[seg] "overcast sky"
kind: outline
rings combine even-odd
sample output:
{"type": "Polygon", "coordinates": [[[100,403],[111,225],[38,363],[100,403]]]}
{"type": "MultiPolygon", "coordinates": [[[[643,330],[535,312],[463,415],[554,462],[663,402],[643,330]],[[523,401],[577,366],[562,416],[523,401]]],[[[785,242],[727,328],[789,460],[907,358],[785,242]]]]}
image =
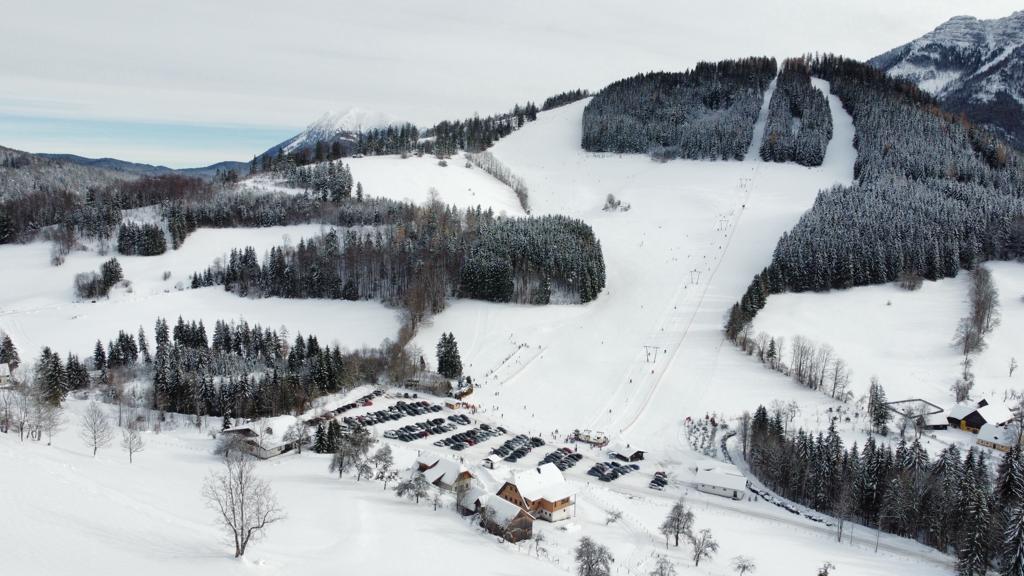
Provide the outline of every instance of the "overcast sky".
{"type": "Polygon", "coordinates": [[[467,0],[265,2],[250,0],[33,0],[6,4],[0,23],[0,145],[38,152],[64,152],[178,166],[203,165],[226,159],[244,160],[295,133],[327,111],[355,106],[384,112],[423,125],[442,119],[506,110],[515,102],[540,100],[553,93],[578,87],[597,89],[618,78],[651,69],[682,70],[699,60],[766,54],[781,57],[813,51],[834,52],[865,59],[924,34],[954,15],[967,14],[983,18],[1003,17],[1020,8],[1020,0],[722,0],[682,1],[538,0],[518,2],[467,0]]]}

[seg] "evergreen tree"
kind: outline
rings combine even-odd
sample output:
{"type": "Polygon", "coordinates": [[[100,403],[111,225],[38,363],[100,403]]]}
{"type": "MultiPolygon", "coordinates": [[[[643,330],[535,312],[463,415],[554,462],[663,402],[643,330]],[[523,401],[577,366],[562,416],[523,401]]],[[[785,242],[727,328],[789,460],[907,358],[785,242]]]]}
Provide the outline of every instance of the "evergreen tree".
{"type": "Polygon", "coordinates": [[[7,363],[12,369],[16,369],[20,363],[20,360],[18,352],[12,340],[8,334],[3,334],[2,338],[0,338],[0,364],[7,363]]]}
{"type": "Polygon", "coordinates": [[[892,413],[888,410],[886,394],[884,390],[877,378],[873,377],[869,388],[868,415],[873,432],[885,435],[887,432],[887,426],[892,417],[892,413]]]}

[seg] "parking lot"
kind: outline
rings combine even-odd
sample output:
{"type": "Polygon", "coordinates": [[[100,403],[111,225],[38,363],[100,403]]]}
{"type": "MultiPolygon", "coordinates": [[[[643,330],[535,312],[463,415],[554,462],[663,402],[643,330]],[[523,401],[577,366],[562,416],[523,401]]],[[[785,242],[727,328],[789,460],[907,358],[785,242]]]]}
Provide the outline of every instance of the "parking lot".
{"type": "Polygon", "coordinates": [[[337,417],[346,427],[365,425],[386,441],[400,442],[410,447],[449,456],[471,466],[484,465],[489,468],[525,469],[550,463],[562,470],[567,479],[584,484],[607,484],[614,488],[620,487],[635,493],[663,490],[673,483],[666,473],[650,462],[622,462],[611,456],[607,449],[579,442],[560,442],[519,433],[462,410],[452,410],[444,406],[445,399],[418,394],[377,391],[363,396],[328,413],[327,417],[337,417]]]}

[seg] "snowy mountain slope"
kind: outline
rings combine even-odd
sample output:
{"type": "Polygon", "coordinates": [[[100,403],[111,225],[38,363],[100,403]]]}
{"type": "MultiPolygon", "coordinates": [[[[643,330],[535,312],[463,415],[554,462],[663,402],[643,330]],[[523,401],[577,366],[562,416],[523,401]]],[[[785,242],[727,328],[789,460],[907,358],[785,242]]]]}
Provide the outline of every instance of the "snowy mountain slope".
{"type": "MultiPolygon", "coordinates": [[[[656,448],[679,450],[679,421],[685,416],[716,409],[736,413],[757,405],[759,389],[767,399],[780,392],[775,386],[753,387],[743,381],[770,379],[761,367],[738,355],[737,372],[718,384],[715,373],[715,358],[736,353],[721,347],[722,317],[752,276],[768,262],[776,240],[812,202],[819,188],[853,180],[853,123],[834,97],[829,97],[836,133],[823,166],[815,169],[758,162],[656,162],[639,155],[586,154],[579,147],[583,101],[541,115],[538,120],[497,144],[491,152],[529,183],[534,213],[567,213],[590,222],[603,245],[609,286],[596,301],[580,307],[514,307],[459,301],[437,317],[415,340],[420,347],[429,351],[442,332],[455,331],[466,367],[484,386],[480,402],[494,404],[508,422],[535,430],[596,427],[616,436],[629,427],[629,439],[656,448]],[[632,206],[628,212],[607,212],[600,210],[609,192],[632,206]],[[646,345],[661,349],[656,361],[648,364],[646,345]],[[704,392],[721,385],[720,393],[703,400],[704,392]],[[664,350],[679,349],[670,365],[664,350]],[[737,394],[744,396],[743,406],[736,405],[737,394]]],[[[786,385],[786,393],[802,394],[786,385]]]]}
{"type": "Polygon", "coordinates": [[[329,111],[308,126],[297,135],[267,150],[264,154],[277,154],[282,150],[286,155],[300,150],[312,148],[318,142],[329,144],[339,141],[346,150],[355,143],[360,132],[400,125],[401,121],[394,117],[383,113],[355,107],[342,111],[329,111]]]}
{"type": "MultiPolygon", "coordinates": [[[[514,192],[508,186],[477,167],[466,168],[464,159],[460,157],[451,159],[446,167],[440,166],[437,159],[431,156],[401,158],[395,154],[357,158],[346,158],[342,161],[349,167],[355,181],[361,183],[367,196],[422,204],[430,198],[431,190],[435,190],[440,201],[463,208],[474,208],[478,206],[511,216],[521,216],[525,215],[514,192]]],[[[286,183],[269,174],[259,174],[242,181],[242,186],[255,190],[279,191],[292,194],[301,193],[301,189],[288,187],[286,183]]]]}
{"type": "Polygon", "coordinates": [[[895,76],[907,79],[933,95],[948,110],[954,113],[963,113],[976,122],[994,127],[1018,147],[1024,145],[1024,11],[1019,11],[1005,18],[992,20],[980,20],[967,16],[955,17],[922,37],[871,59],[869,63],[895,76]]]}
{"type": "Polygon", "coordinates": [[[67,190],[76,193],[83,193],[91,187],[100,187],[122,180],[135,178],[135,174],[110,170],[103,167],[81,165],[64,159],[48,157],[0,146],[0,199],[19,196],[28,192],[41,189],[67,190]]]}

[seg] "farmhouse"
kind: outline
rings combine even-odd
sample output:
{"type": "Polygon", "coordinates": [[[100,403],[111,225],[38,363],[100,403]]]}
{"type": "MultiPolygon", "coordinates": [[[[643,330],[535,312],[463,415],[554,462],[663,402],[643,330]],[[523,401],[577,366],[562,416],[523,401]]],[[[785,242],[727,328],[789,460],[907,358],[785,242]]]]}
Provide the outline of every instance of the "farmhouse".
{"type": "Polygon", "coordinates": [[[418,457],[415,465],[418,471],[422,473],[428,482],[444,490],[456,492],[469,487],[473,476],[466,467],[457,462],[434,455],[422,454],[418,457]]]}
{"type": "Polygon", "coordinates": [[[947,419],[950,427],[977,433],[985,423],[1002,426],[1014,420],[1014,415],[1003,403],[990,404],[987,400],[983,399],[976,404],[968,403],[955,404],[950,410],[947,419]]]}
{"type": "Polygon", "coordinates": [[[734,465],[720,464],[713,467],[702,468],[698,470],[694,480],[694,485],[697,490],[708,493],[739,500],[745,497],[747,486],[746,479],[734,465]]]}
{"type": "Polygon", "coordinates": [[[574,491],[566,482],[560,470],[554,464],[548,463],[536,468],[516,473],[511,481],[505,482],[498,492],[498,496],[518,506],[536,518],[552,522],[559,521],[570,517],[570,509],[574,503],[573,499],[574,491]]]}
{"type": "Polygon", "coordinates": [[[273,430],[269,427],[265,429],[263,435],[253,428],[257,424],[250,424],[223,430],[220,434],[224,436],[234,436],[240,439],[238,446],[244,451],[252,456],[262,459],[272,458],[292,450],[297,447],[297,442],[287,442],[274,435],[273,430]]]}
{"type": "Polygon", "coordinates": [[[471,503],[480,516],[480,525],[486,531],[513,543],[534,538],[534,517],[530,513],[509,501],[494,495],[486,494],[476,495],[471,503]]]}
{"type": "Polygon", "coordinates": [[[629,462],[644,461],[645,451],[618,444],[613,444],[609,451],[609,456],[618,459],[629,462]]]}
{"type": "Polygon", "coordinates": [[[1008,452],[1012,446],[1016,444],[1016,438],[1014,433],[1010,431],[1005,427],[986,423],[980,428],[976,442],[979,445],[984,446],[1005,452],[1008,452]]]}

